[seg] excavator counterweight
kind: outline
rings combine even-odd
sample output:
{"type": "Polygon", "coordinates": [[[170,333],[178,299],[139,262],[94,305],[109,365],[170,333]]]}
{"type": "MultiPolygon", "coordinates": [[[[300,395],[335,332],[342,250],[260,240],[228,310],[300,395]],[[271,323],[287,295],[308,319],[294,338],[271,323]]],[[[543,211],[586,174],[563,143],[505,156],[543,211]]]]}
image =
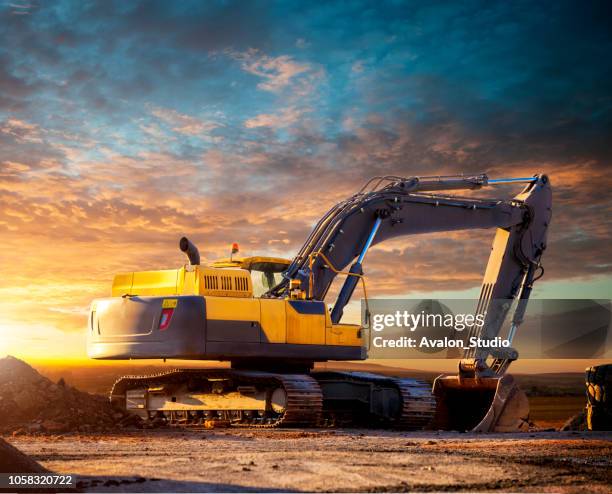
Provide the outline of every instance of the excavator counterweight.
{"type": "Polygon", "coordinates": [[[190,261],[179,269],[127,273],[115,276],[111,297],[92,302],[88,332],[88,355],[98,359],[181,359],[230,361],[232,369],[178,370],[152,376],[127,376],[116,382],[110,398],[144,419],[186,424],[222,421],[237,426],[270,427],[285,425],[356,424],[415,429],[427,426],[448,429],[489,431],[514,430],[524,425],[528,412],[525,396],[506,372],[518,352],[508,347],[499,352],[485,347],[465,350],[456,376],[439,376],[432,389],[427,383],[366,373],[312,371],[316,362],[366,360],[367,352],[366,326],[342,323],[343,313],[364,273],[365,258],[369,248],[388,239],[413,234],[475,229],[495,229],[495,236],[476,310],[484,319],[484,325],[472,328],[470,336],[492,341],[506,331],[511,341],[521,323],[533,284],[543,273],[541,263],[551,211],[551,185],[544,174],[526,178],[490,180],[485,174],[470,176],[424,177],[375,177],[356,194],[336,205],[321,218],[293,260],[265,257],[237,258],[237,245],[229,258],[202,266],[197,246],[183,236],[179,245],[190,261]],[[508,183],[524,183],[523,191],[511,199],[482,199],[449,195],[440,191],[473,190],[508,183]],[[347,276],[335,301],[326,301],[335,276],[347,276]],[[513,307],[510,329],[506,330],[506,318],[513,307]]]}

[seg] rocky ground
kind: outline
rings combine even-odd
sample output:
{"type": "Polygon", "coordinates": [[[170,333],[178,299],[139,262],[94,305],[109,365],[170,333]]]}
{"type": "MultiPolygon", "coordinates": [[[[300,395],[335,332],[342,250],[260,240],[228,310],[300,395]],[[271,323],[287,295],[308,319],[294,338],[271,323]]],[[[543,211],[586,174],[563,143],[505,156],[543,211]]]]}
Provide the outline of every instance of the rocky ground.
{"type": "Polygon", "coordinates": [[[0,359],[0,433],[26,434],[39,433],[88,432],[106,432],[133,425],[139,419],[112,407],[106,397],[82,392],[60,380],[56,383],[43,376],[25,362],[10,356],[0,359]]]}
{"type": "Polygon", "coordinates": [[[322,491],[351,492],[359,491],[382,492],[420,491],[609,492],[612,484],[612,433],[550,432],[487,435],[431,432],[410,433],[364,430],[175,430],[146,430],[103,435],[21,436],[11,438],[12,443],[48,469],[65,474],[77,473],[82,490],[96,492],[322,491]]]}
{"type": "Polygon", "coordinates": [[[180,429],[174,428],[138,429],[134,419],[111,406],[105,397],[82,392],[60,380],[54,383],[22,361],[9,357],[0,360],[0,433],[24,455],[0,439],[0,472],[50,471],[78,476],[79,491],[92,492],[327,491],[348,492],[448,491],[609,492],[612,484],[612,433],[590,433],[584,431],[584,416],[576,416],[566,424],[566,432],[546,431],[511,434],[464,434],[448,432],[398,432],[374,430],[329,430],[180,429]]]}

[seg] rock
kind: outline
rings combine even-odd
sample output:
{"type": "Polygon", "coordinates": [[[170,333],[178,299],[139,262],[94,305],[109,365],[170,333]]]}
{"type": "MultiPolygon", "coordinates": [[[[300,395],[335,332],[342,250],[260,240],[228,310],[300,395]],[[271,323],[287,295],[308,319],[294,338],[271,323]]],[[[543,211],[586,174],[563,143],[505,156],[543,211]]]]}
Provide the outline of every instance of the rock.
{"type": "Polygon", "coordinates": [[[0,473],[46,473],[49,471],[8,443],[1,439],[0,440],[0,473]]]}
{"type": "Polygon", "coordinates": [[[58,432],[62,431],[66,429],[66,424],[62,424],[62,423],[50,420],[46,420],[42,422],[41,427],[45,429],[46,431],[51,432],[58,432]]]}
{"type": "Polygon", "coordinates": [[[30,424],[27,427],[27,431],[31,433],[34,432],[40,432],[42,428],[42,425],[39,423],[35,423],[37,422],[30,424]]]}
{"type": "Polygon", "coordinates": [[[30,389],[26,388],[13,397],[14,401],[21,412],[29,413],[36,410],[40,408],[40,403],[39,396],[30,389]]]}
{"type": "Polygon", "coordinates": [[[583,411],[568,419],[565,423],[560,429],[562,431],[587,431],[587,421],[586,412],[583,411]]]}
{"type": "Polygon", "coordinates": [[[135,415],[127,414],[129,415],[125,415],[119,422],[119,425],[123,427],[128,427],[132,426],[137,427],[141,427],[143,422],[143,421],[139,416],[135,415]]]}

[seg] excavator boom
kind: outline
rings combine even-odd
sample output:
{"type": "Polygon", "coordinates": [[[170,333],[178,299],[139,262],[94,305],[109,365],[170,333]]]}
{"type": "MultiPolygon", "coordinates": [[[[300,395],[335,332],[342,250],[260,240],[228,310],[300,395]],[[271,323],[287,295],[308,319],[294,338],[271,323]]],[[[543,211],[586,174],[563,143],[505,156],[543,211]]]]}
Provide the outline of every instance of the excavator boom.
{"type": "MultiPolygon", "coordinates": [[[[477,229],[495,228],[496,232],[475,314],[486,314],[485,324],[476,333],[474,329],[470,335],[485,339],[493,339],[499,335],[511,305],[508,301],[518,300],[511,331],[513,336],[522,319],[534,280],[541,268],[540,259],[546,247],[546,233],[551,217],[551,188],[546,174],[527,178],[489,180],[485,174],[468,177],[433,177],[402,179],[395,177],[381,178],[374,182],[374,189],[364,189],[345,201],[333,207],[319,222],[286,271],[284,280],[268,292],[267,296],[278,297],[286,293],[292,280],[298,280],[310,299],[324,300],[335,277],[354,260],[348,272],[363,276],[362,264],[367,250],[372,246],[392,238],[412,234],[477,229]],[[426,193],[433,190],[475,189],[509,183],[526,183],[524,190],[512,199],[478,199],[426,193]]],[[[347,276],[333,307],[331,318],[333,323],[339,322],[358,282],[359,276],[347,276]]],[[[484,373],[483,362],[489,357],[487,348],[467,351],[462,368],[464,373],[484,373]]],[[[505,363],[497,362],[493,371],[500,376],[507,367],[508,358],[503,358],[505,363]]]]}
{"type": "MultiPolygon", "coordinates": [[[[319,300],[325,297],[336,275],[353,262],[332,309],[331,321],[338,324],[363,272],[363,260],[370,247],[391,238],[411,234],[473,229],[495,228],[496,232],[474,315],[484,315],[484,325],[470,328],[468,336],[492,341],[502,332],[509,311],[514,304],[515,309],[506,339],[511,343],[524,316],[533,284],[543,273],[541,258],[546,246],[546,232],[551,219],[552,200],[550,184],[547,175],[536,175],[532,177],[489,180],[485,174],[475,176],[431,177],[417,178],[379,177],[370,181],[360,192],[332,208],[319,222],[285,273],[285,280],[268,292],[269,297],[282,295],[291,283],[299,282],[310,297],[319,300]],[[468,190],[513,183],[526,183],[523,191],[510,200],[475,199],[436,194],[430,191],[468,190]]],[[[519,357],[513,348],[494,349],[484,346],[464,349],[457,376],[440,376],[435,380],[433,391],[437,399],[437,410],[432,426],[437,428],[483,431],[515,430],[525,425],[529,410],[526,396],[506,372],[511,362],[519,357]]]]}

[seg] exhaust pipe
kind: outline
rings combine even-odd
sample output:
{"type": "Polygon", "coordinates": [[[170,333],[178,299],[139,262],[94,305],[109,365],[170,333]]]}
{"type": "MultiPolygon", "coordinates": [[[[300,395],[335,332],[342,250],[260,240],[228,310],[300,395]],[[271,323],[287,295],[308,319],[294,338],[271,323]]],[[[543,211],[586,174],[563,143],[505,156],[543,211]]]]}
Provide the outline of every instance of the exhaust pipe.
{"type": "Polygon", "coordinates": [[[179,246],[180,250],[186,254],[188,258],[191,265],[200,265],[200,255],[197,247],[186,237],[182,237],[179,242],[179,246]]]}

